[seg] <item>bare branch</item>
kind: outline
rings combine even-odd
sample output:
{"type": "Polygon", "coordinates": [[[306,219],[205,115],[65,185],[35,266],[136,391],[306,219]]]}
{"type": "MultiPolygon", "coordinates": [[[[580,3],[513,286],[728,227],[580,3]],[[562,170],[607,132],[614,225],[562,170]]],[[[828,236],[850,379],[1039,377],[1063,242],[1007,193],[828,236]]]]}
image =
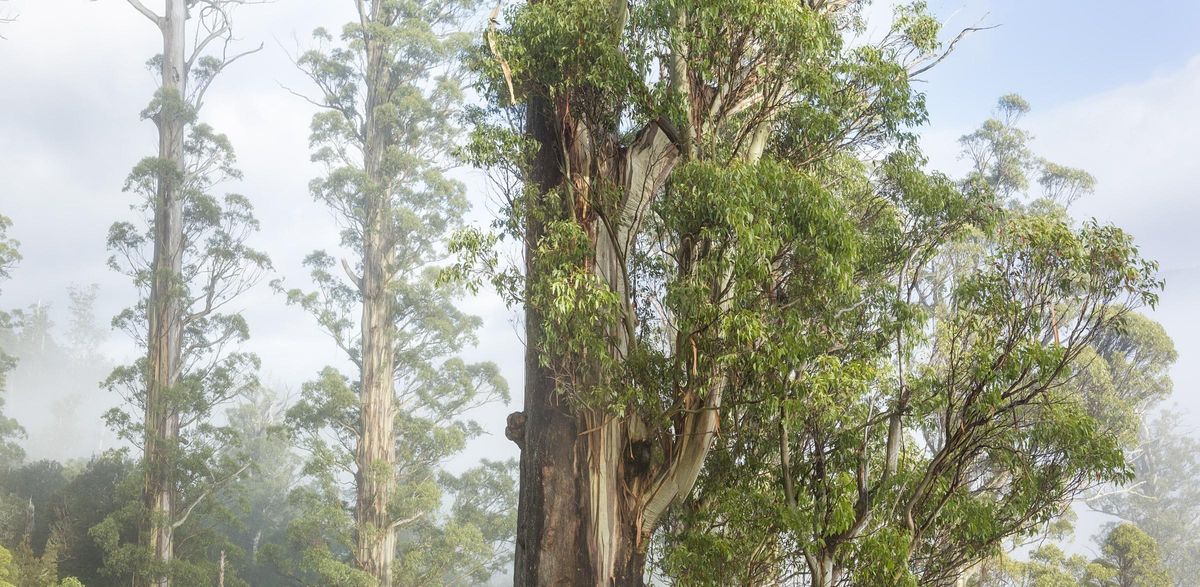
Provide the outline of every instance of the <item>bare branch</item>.
{"type": "Polygon", "coordinates": [[[507,86],[511,103],[516,104],[516,100],[514,88],[512,80],[512,71],[507,61],[500,53],[496,40],[496,27],[498,23],[498,14],[501,7],[499,2],[489,16],[489,23],[488,30],[486,35],[489,48],[493,55],[501,66],[507,86]]]}
{"type": "Polygon", "coordinates": [[[213,80],[226,68],[242,58],[260,51],[264,48],[264,44],[260,43],[259,47],[254,49],[237,54],[232,57],[225,58],[215,70],[212,76],[207,79],[195,92],[192,106],[198,110],[203,105],[203,98],[210,86],[213,80]]]}
{"type": "Polygon", "coordinates": [[[172,528],[178,528],[184,524],[196,507],[206,499],[212,492],[214,488],[220,487],[237,477],[251,466],[251,462],[247,462],[237,470],[204,491],[189,505],[185,509],[183,515],[177,520],[172,523],[172,528]]]}
{"type": "Polygon", "coordinates": [[[217,38],[228,33],[230,29],[227,24],[212,31],[203,39],[196,43],[191,54],[186,61],[186,66],[187,71],[191,69],[195,61],[202,53],[205,47],[217,38]]]}
{"type": "Polygon", "coordinates": [[[341,261],[341,265],[346,275],[361,293],[363,288],[362,282],[362,278],[356,275],[346,259],[342,258],[341,261]]]}
{"type": "Polygon", "coordinates": [[[1001,25],[994,25],[986,27],[968,27],[959,32],[953,40],[949,44],[944,52],[939,55],[936,59],[924,66],[910,72],[908,77],[912,78],[928,71],[942,62],[951,54],[957,44],[969,33],[994,29],[1001,25]]]}

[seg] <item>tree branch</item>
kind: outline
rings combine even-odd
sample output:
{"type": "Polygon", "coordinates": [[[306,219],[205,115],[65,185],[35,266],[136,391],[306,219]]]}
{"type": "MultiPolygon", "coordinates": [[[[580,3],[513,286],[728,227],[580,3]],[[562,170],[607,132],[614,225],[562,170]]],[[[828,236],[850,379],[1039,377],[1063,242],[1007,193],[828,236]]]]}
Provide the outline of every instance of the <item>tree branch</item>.
{"type": "Polygon", "coordinates": [[[172,528],[178,528],[184,524],[198,505],[211,494],[214,489],[222,486],[226,483],[235,478],[250,467],[252,463],[248,462],[240,468],[224,479],[215,483],[199,495],[191,504],[187,506],[183,514],[179,519],[172,523],[172,528]]]}
{"type": "Polygon", "coordinates": [[[994,25],[986,27],[968,27],[959,32],[954,39],[950,42],[945,51],[932,62],[909,73],[910,78],[915,77],[931,69],[939,64],[947,58],[952,52],[957,44],[969,33],[974,32],[995,29],[1001,25],[994,25]]]}

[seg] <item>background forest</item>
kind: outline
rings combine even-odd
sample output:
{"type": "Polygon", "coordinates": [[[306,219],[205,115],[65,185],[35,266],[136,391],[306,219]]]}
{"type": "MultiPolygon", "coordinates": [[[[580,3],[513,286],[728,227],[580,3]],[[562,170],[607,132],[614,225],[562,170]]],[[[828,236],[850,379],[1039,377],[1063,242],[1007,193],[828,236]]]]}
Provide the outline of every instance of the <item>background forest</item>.
{"type": "Polygon", "coordinates": [[[1181,3],[1158,14],[1131,13],[1115,3],[874,2],[850,0],[540,0],[482,3],[471,0],[28,0],[0,2],[0,488],[0,586],[211,585],[679,585],[1190,586],[1200,584],[1200,443],[1190,422],[1197,400],[1193,207],[1194,100],[1200,95],[1200,8],[1181,3]]]}

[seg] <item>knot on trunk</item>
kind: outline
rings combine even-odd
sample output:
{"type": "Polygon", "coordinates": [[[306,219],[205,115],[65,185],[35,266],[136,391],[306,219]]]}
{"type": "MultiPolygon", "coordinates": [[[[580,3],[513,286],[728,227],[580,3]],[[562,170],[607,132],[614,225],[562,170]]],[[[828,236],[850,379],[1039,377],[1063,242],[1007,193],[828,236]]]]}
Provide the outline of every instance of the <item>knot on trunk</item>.
{"type": "Polygon", "coordinates": [[[507,416],[505,432],[506,438],[515,443],[518,447],[523,449],[525,437],[525,429],[526,417],[523,412],[518,411],[512,413],[507,416]]]}

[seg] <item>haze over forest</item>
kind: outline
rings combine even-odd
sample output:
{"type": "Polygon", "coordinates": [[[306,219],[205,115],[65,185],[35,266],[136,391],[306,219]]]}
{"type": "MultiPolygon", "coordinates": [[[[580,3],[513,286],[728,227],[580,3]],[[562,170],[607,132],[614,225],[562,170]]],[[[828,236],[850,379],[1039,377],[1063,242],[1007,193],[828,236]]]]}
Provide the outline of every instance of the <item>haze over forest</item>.
{"type": "Polygon", "coordinates": [[[1180,0],[1153,12],[1114,2],[779,0],[507,0],[497,5],[469,0],[0,0],[0,585],[935,585],[939,586],[1200,585],[1200,437],[1191,420],[1200,410],[1200,264],[1196,264],[1200,137],[1200,7],[1180,0]]]}

